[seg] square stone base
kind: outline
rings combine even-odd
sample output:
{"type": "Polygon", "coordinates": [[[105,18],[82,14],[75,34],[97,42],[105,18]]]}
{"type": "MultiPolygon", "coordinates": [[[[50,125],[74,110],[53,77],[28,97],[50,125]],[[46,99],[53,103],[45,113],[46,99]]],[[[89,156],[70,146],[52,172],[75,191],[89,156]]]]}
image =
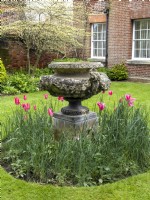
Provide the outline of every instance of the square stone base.
{"type": "Polygon", "coordinates": [[[78,137],[80,134],[81,133],[86,131],[90,129],[94,129],[97,128],[98,122],[98,118],[96,113],[94,112],[90,112],[87,114],[74,116],[64,115],[64,114],[60,112],[58,113],[54,113],[53,118],[53,125],[56,139],[58,139],[61,133],[66,132],[66,133],[72,135],[70,136],[78,137]]]}

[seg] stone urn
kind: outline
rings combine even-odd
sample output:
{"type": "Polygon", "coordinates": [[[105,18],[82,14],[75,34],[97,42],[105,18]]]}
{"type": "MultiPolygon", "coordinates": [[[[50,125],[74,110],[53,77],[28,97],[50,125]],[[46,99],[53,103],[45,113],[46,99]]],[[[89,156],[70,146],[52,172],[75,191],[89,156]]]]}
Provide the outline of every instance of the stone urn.
{"type": "Polygon", "coordinates": [[[54,70],[54,75],[47,75],[41,77],[41,84],[42,88],[48,91],[51,95],[56,96],[63,96],[65,100],[69,102],[69,106],[63,107],[59,113],[54,113],[54,125],[56,128],[60,127],[61,131],[64,126],[70,126],[74,128],[81,127],[86,122],[91,128],[91,121],[95,123],[97,120],[97,116],[95,112],[90,112],[88,108],[84,106],[82,106],[81,101],[90,98],[90,97],[108,89],[110,85],[110,81],[105,73],[97,72],[97,69],[103,65],[99,62],[53,62],[48,66],[54,70]],[[57,125],[56,123],[57,120],[57,125]],[[58,123],[59,120],[59,125],[58,123]]]}

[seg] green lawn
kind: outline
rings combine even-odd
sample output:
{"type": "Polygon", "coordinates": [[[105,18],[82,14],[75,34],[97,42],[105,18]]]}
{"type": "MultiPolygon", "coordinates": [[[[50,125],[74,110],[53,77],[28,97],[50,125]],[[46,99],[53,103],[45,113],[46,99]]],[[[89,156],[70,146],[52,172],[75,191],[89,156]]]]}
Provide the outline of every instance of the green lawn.
{"type": "MultiPolygon", "coordinates": [[[[28,183],[24,181],[18,180],[9,175],[3,168],[0,168],[1,180],[1,194],[2,200],[64,200],[150,200],[150,172],[145,173],[140,175],[128,178],[118,182],[112,184],[108,184],[101,186],[86,188],[88,187],[79,187],[81,188],[73,187],[60,187],[48,185],[44,185],[33,183],[28,183]]],[[[113,105],[114,100],[118,99],[126,93],[130,94],[136,98],[136,105],[139,103],[143,105],[146,105],[148,110],[150,107],[150,84],[141,83],[119,82],[113,82],[110,89],[115,93],[110,97],[106,92],[103,96],[103,100],[107,106],[113,105]]],[[[14,96],[0,96],[0,121],[4,122],[9,114],[10,116],[13,108],[14,109],[16,105],[13,103],[14,96]]],[[[43,95],[47,92],[36,92],[38,93],[28,94],[28,102],[32,102],[34,104],[40,105],[41,101],[45,101],[43,95]]],[[[88,107],[92,110],[97,101],[100,101],[102,94],[93,97],[89,100],[84,101],[84,105],[88,105],[88,107]]],[[[59,108],[63,105],[60,101],[59,108]]],[[[22,95],[18,95],[22,100],[22,95]]]]}

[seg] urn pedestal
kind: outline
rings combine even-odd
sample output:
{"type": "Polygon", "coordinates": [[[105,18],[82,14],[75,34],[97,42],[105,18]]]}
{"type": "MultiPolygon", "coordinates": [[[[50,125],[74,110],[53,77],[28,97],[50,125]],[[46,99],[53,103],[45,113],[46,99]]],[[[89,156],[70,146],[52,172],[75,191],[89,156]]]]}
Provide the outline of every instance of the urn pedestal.
{"type": "Polygon", "coordinates": [[[48,91],[51,95],[56,96],[63,96],[69,103],[68,107],[63,107],[59,113],[54,113],[53,120],[53,125],[56,133],[61,134],[59,133],[66,130],[70,131],[70,130],[76,134],[81,131],[87,130],[96,126],[98,119],[97,114],[93,112],[89,112],[89,109],[81,104],[82,100],[88,99],[90,97],[108,89],[110,85],[110,81],[106,74],[97,72],[97,68],[102,67],[102,63],[92,62],[69,62],[71,63],[65,62],[53,62],[48,66],[55,71],[54,75],[41,76],[41,84],[42,88],[48,91]]]}

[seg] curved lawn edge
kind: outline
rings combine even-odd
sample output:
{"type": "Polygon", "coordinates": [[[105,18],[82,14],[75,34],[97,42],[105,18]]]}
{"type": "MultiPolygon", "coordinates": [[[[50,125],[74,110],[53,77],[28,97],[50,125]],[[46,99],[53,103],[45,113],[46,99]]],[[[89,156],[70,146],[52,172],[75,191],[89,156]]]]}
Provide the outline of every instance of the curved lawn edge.
{"type": "Polygon", "coordinates": [[[100,186],[92,187],[60,187],[49,185],[43,185],[36,183],[30,183],[20,180],[16,179],[10,175],[0,166],[1,182],[1,196],[3,200],[45,200],[100,200],[150,200],[150,171],[146,173],[131,177],[114,183],[100,186]]]}

